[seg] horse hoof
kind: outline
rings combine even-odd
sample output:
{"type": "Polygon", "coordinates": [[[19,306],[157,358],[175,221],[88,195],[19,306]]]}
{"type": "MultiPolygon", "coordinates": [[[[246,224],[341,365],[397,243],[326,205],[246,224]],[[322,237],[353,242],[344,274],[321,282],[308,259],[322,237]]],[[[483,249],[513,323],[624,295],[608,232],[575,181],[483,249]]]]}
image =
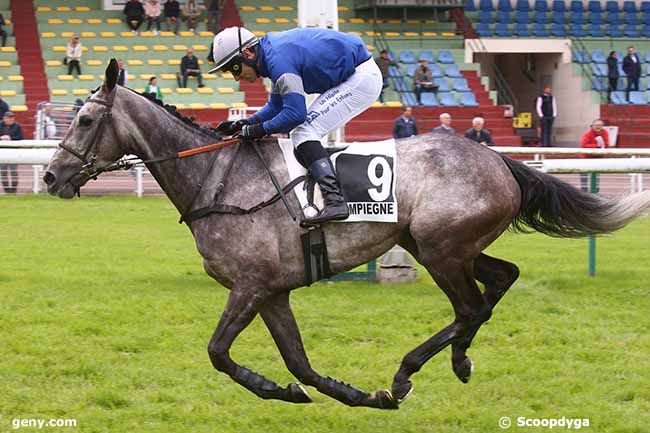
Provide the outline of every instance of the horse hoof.
{"type": "Polygon", "coordinates": [[[399,386],[393,386],[392,391],[393,396],[399,404],[406,400],[411,393],[413,389],[412,383],[410,380],[399,386]]]}
{"type": "Polygon", "coordinates": [[[464,360],[457,365],[454,365],[453,368],[454,372],[460,381],[464,383],[468,383],[471,377],[473,369],[473,364],[470,359],[466,357],[464,360]]]}
{"type": "Polygon", "coordinates": [[[288,385],[288,389],[290,397],[290,401],[293,403],[311,403],[312,399],[304,388],[300,384],[292,383],[288,385]]]}
{"type": "Polygon", "coordinates": [[[387,390],[380,390],[375,392],[371,398],[372,406],[381,409],[387,409],[394,410],[399,408],[399,404],[397,400],[392,395],[391,391],[387,390]]]}

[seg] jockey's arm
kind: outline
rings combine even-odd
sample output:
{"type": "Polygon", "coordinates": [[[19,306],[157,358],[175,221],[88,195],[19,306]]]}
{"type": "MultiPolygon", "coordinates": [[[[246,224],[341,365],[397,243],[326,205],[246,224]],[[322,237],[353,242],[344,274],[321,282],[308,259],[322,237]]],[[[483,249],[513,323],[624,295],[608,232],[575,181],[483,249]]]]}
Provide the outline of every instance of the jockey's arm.
{"type": "Polygon", "coordinates": [[[271,119],[281,111],[283,104],[282,97],[278,93],[272,92],[270,95],[269,99],[264,106],[253,115],[247,119],[250,124],[255,124],[264,122],[271,119]]]}
{"type": "MultiPolygon", "coordinates": [[[[263,127],[267,134],[282,133],[287,133],[306,121],[307,113],[305,95],[302,79],[299,75],[292,73],[284,73],[274,82],[272,95],[277,94],[278,96],[276,100],[279,104],[272,104],[273,109],[279,108],[270,119],[264,119],[263,127]]],[[[253,117],[256,117],[261,113],[259,112],[253,117]]],[[[261,114],[267,115],[265,112],[261,114]]],[[[270,114],[270,108],[268,113],[270,114]]]]}

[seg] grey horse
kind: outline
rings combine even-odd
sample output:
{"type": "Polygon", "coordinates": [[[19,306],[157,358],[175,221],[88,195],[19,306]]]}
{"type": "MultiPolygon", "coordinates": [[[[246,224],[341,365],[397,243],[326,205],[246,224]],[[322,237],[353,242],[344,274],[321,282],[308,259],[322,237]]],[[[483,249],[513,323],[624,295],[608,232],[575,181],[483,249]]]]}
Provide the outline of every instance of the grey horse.
{"type": "MultiPolygon", "coordinates": [[[[370,393],[318,373],[309,364],[289,301],[290,291],[304,285],[304,263],[300,235],[305,231],[291,219],[280,201],[249,215],[211,215],[188,223],[208,274],[230,290],[228,301],[207,349],[213,366],[261,398],[300,403],[312,402],[302,385],[293,383],[283,387],[232,360],[228,352],[237,337],[260,313],[289,370],[300,382],[350,406],[396,409],[412,390],[411,376],[436,354],[451,344],[453,371],[461,381],[468,382],[473,366],[466,353],[480,326],[491,317],[492,310],[520,274],[516,265],[481,253],[509,227],[521,231],[531,229],[554,236],[571,237],[613,232],[650,208],[650,191],[614,200],[582,192],[553,177],[536,171],[465,138],[439,134],[429,134],[397,141],[397,195],[400,220],[396,223],[332,223],[324,226],[332,272],[340,273],[370,261],[398,244],[407,249],[428,272],[453,304],[456,320],[404,356],[390,389],[370,393]],[[482,294],[475,280],[486,286],[482,294]]],[[[111,60],[102,88],[82,107],[49,164],[44,179],[51,194],[68,199],[102,169],[94,172],[87,167],[108,167],[127,153],[148,161],[147,167],[180,213],[211,204],[217,190],[222,189],[218,201],[247,208],[268,199],[276,192],[261,161],[248,142],[183,159],[160,158],[180,151],[199,148],[215,141],[213,135],[131,90],[116,85],[117,67],[111,60]],[[236,154],[225,188],[219,178],[236,154]]],[[[263,140],[260,152],[281,185],[289,183],[281,152],[273,137],[263,140]]],[[[295,196],[289,195],[289,205],[297,211],[301,208],[295,196]]]]}

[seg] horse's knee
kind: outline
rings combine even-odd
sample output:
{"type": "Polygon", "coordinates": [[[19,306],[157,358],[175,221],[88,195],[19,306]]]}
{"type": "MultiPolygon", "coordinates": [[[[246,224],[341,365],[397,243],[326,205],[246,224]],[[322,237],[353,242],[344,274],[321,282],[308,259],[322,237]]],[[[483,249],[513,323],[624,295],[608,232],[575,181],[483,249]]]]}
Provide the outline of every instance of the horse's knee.
{"type": "Polygon", "coordinates": [[[211,362],[215,369],[228,374],[233,364],[232,360],[230,359],[228,351],[220,346],[217,342],[210,341],[208,348],[208,352],[211,362]]]}
{"type": "Polygon", "coordinates": [[[321,377],[308,365],[304,365],[299,362],[287,362],[286,364],[288,369],[297,380],[302,383],[306,385],[312,386],[316,386],[321,377]]]}

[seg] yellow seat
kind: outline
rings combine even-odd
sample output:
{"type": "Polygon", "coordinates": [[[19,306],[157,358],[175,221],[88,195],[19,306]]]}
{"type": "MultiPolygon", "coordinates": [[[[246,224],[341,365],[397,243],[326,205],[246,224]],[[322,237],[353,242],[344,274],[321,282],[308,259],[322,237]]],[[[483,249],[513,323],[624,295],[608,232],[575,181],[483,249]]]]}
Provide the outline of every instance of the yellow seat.
{"type": "Polygon", "coordinates": [[[196,51],[202,52],[204,51],[208,51],[208,47],[206,45],[200,44],[194,44],[196,45],[192,45],[193,50],[196,51]]]}
{"type": "Polygon", "coordinates": [[[407,37],[418,37],[421,35],[417,32],[404,32],[403,35],[407,37]]]}
{"type": "Polygon", "coordinates": [[[104,38],[115,38],[116,36],[117,35],[113,32],[100,32],[100,36],[104,38]]]}
{"type": "Polygon", "coordinates": [[[181,94],[192,94],[193,92],[194,91],[190,88],[177,88],[176,91],[176,93],[181,94]]]}
{"type": "Polygon", "coordinates": [[[90,18],[86,20],[87,24],[95,25],[97,24],[101,24],[102,22],[102,20],[100,19],[94,18],[90,18]]]}
{"type": "Polygon", "coordinates": [[[186,45],[173,45],[172,48],[175,51],[187,51],[187,49],[188,49],[186,45]]]}
{"type": "Polygon", "coordinates": [[[182,110],[180,109],[185,109],[187,108],[185,104],[179,103],[180,104],[175,104],[177,108],[177,109],[182,110]]]}
{"type": "Polygon", "coordinates": [[[241,6],[240,9],[241,11],[248,12],[255,11],[256,9],[256,7],[254,6],[244,5],[246,6],[241,6]]]}
{"type": "Polygon", "coordinates": [[[90,81],[95,80],[95,79],[94,75],[90,74],[83,74],[78,76],[78,79],[82,81],[90,81]]]}
{"type": "Polygon", "coordinates": [[[22,75],[10,75],[7,77],[9,81],[24,81],[24,79],[22,75]]]}
{"type": "Polygon", "coordinates": [[[143,37],[153,37],[154,35],[155,34],[151,31],[142,31],[144,32],[140,32],[140,36],[143,37]]]}
{"type": "Polygon", "coordinates": [[[16,91],[14,90],[0,90],[0,97],[9,97],[16,96],[16,91]]]}
{"type": "Polygon", "coordinates": [[[57,96],[63,96],[68,94],[66,93],[68,93],[66,89],[52,89],[51,92],[52,95],[57,96]]]}
{"type": "Polygon", "coordinates": [[[141,60],[137,59],[130,59],[126,61],[129,66],[143,66],[144,64],[145,63],[141,60]]]}
{"type": "Polygon", "coordinates": [[[232,94],[235,92],[233,88],[229,87],[219,87],[218,89],[219,93],[226,94],[232,94]]]}
{"type": "Polygon", "coordinates": [[[86,6],[76,6],[75,9],[76,11],[81,12],[89,12],[90,10],[90,8],[86,6]]]}
{"type": "Polygon", "coordinates": [[[349,11],[349,7],[345,6],[338,6],[338,11],[349,11]]]}
{"type": "Polygon", "coordinates": [[[99,66],[103,65],[103,62],[99,60],[93,59],[89,59],[91,60],[87,60],[86,64],[89,66],[99,66]]]}
{"type": "Polygon", "coordinates": [[[133,32],[127,31],[129,32],[124,31],[122,32],[120,32],[120,36],[124,38],[131,38],[135,37],[135,34],[133,32]]]}
{"type": "Polygon", "coordinates": [[[60,36],[64,38],[71,38],[75,33],[76,32],[69,31],[65,31],[60,33],[60,36]]]}
{"type": "Polygon", "coordinates": [[[84,96],[89,94],[90,93],[88,89],[73,89],[72,92],[73,95],[78,96],[84,96]]]}
{"type": "Polygon", "coordinates": [[[104,46],[93,46],[92,48],[94,52],[108,52],[108,47],[104,46]]]}
{"type": "Polygon", "coordinates": [[[266,32],[262,31],[253,31],[253,34],[258,37],[262,37],[266,35],[266,32]]]}
{"type": "Polygon", "coordinates": [[[279,5],[278,10],[283,11],[292,11],[293,9],[293,7],[292,6],[288,6],[284,5],[286,6],[280,6],[279,5]]]}
{"type": "Polygon", "coordinates": [[[401,107],[402,105],[403,104],[399,101],[389,101],[384,104],[389,107],[401,107]]]}
{"type": "Polygon", "coordinates": [[[440,34],[444,37],[453,37],[457,35],[453,32],[443,32],[440,34]]]}
{"type": "Polygon", "coordinates": [[[339,24],[343,24],[346,23],[346,20],[342,18],[339,18],[339,24]]]}
{"type": "Polygon", "coordinates": [[[264,11],[274,11],[276,7],[264,5],[259,7],[259,10],[264,11]]]}
{"type": "Polygon", "coordinates": [[[1,60],[0,63],[0,67],[9,67],[11,66],[11,62],[3,60],[1,60]]]}
{"type": "Polygon", "coordinates": [[[225,72],[221,75],[223,79],[234,79],[234,76],[229,72],[225,72]]]}
{"type": "Polygon", "coordinates": [[[38,6],[36,10],[38,11],[36,12],[51,12],[51,7],[47,6],[38,6]]]}
{"type": "Polygon", "coordinates": [[[58,60],[47,60],[46,63],[47,66],[50,67],[60,67],[62,64],[62,62],[58,60]]]}
{"type": "Polygon", "coordinates": [[[170,59],[167,61],[168,65],[173,66],[179,66],[181,64],[181,60],[179,59],[170,59]]]}
{"type": "Polygon", "coordinates": [[[24,112],[28,111],[28,107],[25,105],[12,105],[9,109],[13,112],[24,112]]]}
{"type": "Polygon", "coordinates": [[[361,18],[350,18],[349,21],[352,24],[364,24],[365,22],[365,20],[361,18]]]}
{"type": "Polygon", "coordinates": [[[80,19],[76,18],[71,18],[67,20],[68,24],[78,25],[83,23],[84,22],[80,19]]]}
{"type": "Polygon", "coordinates": [[[166,45],[162,45],[158,44],[157,45],[153,45],[152,49],[155,51],[159,52],[168,51],[168,47],[166,45]]]}
{"type": "Polygon", "coordinates": [[[366,46],[369,51],[375,51],[375,47],[373,45],[367,44],[366,46]]]}
{"type": "Polygon", "coordinates": [[[134,45],[133,47],[132,45],[132,50],[138,52],[145,52],[149,50],[150,49],[146,46],[140,45],[134,45]]]}
{"type": "Polygon", "coordinates": [[[81,48],[83,53],[85,53],[89,51],[89,48],[85,46],[82,46],[81,48]]]}
{"type": "Polygon", "coordinates": [[[166,80],[175,80],[177,76],[175,74],[167,73],[163,73],[160,75],[161,79],[166,80]]]}
{"type": "Polygon", "coordinates": [[[121,45],[116,45],[118,46],[113,46],[113,51],[118,52],[127,52],[129,47],[121,45]]]}
{"type": "Polygon", "coordinates": [[[371,31],[366,31],[365,34],[366,36],[371,37],[379,36],[382,33],[371,31]]]}
{"type": "Polygon", "coordinates": [[[208,108],[205,104],[201,103],[190,103],[189,106],[190,109],[204,109],[208,108]]]}
{"type": "Polygon", "coordinates": [[[347,34],[355,35],[360,37],[363,35],[360,32],[352,31],[346,33],[349,33],[347,34]]]}
{"type": "Polygon", "coordinates": [[[0,52],[6,52],[4,53],[10,52],[8,53],[16,52],[15,47],[11,46],[7,46],[3,47],[0,47],[0,52]]]}
{"type": "Polygon", "coordinates": [[[212,80],[217,78],[218,77],[214,74],[205,73],[205,74],[201,75],[203,76],[203,80],[212,80]]]}
{"type": "Polygon", "coordinates": [[[57,6],[56,9],[56,11],[61,12],[70,12],[71,10],[71,8],[67,6],[57,6]]]}
{"type": "Polygon", "coordinates": [[[195,33],[194,32],[186,31],[180,31],[179,34],[179,36],[184,37],[194,37],[195,35],[195,33]]]}
{"type": "Polygon", "coordinates": [[[198,93],[203,94],[213,94],[214,92],[214,90],[212,88],[208,87],[204,87],[202,88],[198,88],[197,91],[198,93]]]}
{"type": "Polygon", "coordinates": [[[376,101],[370,106],[374,108],[383,107],[383,103],[379,102],[380,101],[376,101]]]}
{"type": "Polygon", "coordinates": [[[246,103],[242,102],[234,102],[229,105],[233,108],[246,108],[248,105],[246,103]]]}
{"type": "Polygon", "coordinates": [[[281,24],[285,24],[289,23],[289,20],[285,18],[276,18],[274,19],[275,23],[281,24]]]}
{"type": "Polygon", "coordinates": [[[56,33],[52,32],[42,32],[41,34],[41,38],[54,38],[56,37],[56,33]]]}
{"type": "Polygon", "coordinates": [[[123,21],[121,19],[115,18],[108,18],[106,21],[107,24],[122,24],[123,21]]]}
{"type": "Polygon", "coordinates": [[[437,35],[437,33],[435,32],[422,32],[422,36],[429,37],[436,37],[437,35]]]}
{"type": "MultiPolygon", "coordinates": [[[[168,31],[161,31],[159,34],[159,36],[164,37],[173,37],[177,36],[172,32],[168,31]]],[[[210,31],[210,35],[214,35],[211,33],[210,31]]]]}
{"type": "Polygon", "coordinates": [[[168,94],[172,94],[173,92],[171,88],[161,88],[161,93],[166,95],[168,94]]]}
{"type": "Polygon", "coordinates": [[[199,34],[200,37],[208,38],[212,39],[214,38],[214,34],[212,32],[206,31],[200,31],[199,34]]]}
{"type": "Polygon", "coordinates": [[[398,32],[384,32],[384,36],[389,37],[399,37],[400,35],[400,33],[398,32]]]}
{"type": "Polygon", "coordinates": [[[95,32],[89,31],[84,31],[80,33],[81,38],[94,38],[97,36],[95,32]]]}
{"type": "Polygon", "coordinates": [[[143,93],[144,92],[144,88],[140,87],[133,89],[134,90],[139,93],[143,93]]]}
{"type": "Polygon", "coordinates": [[[71,81],[75,78],[71,75],[65,74],[61,74],[56,76],[59,81],[71,81]]]}
{"type": "Polygon", "coordinates": [[[261,24],[267,24],[271,23],[271,20],[267,18],[256,18],[255,21],[256,23],[261,24]]]}
{"type": "Polygon", "coordinates": [[[228,107],[228,105],[224,103],[210,103],[209,106],[213,109],[227,109],[228,107]]]}
{"type": "Polygon", "coordinates": [[[164,62],[162,60],[158,59],[148,59],[147,62],[148,65],[153,66],[160,66],[164,65],[164,62]]]}

